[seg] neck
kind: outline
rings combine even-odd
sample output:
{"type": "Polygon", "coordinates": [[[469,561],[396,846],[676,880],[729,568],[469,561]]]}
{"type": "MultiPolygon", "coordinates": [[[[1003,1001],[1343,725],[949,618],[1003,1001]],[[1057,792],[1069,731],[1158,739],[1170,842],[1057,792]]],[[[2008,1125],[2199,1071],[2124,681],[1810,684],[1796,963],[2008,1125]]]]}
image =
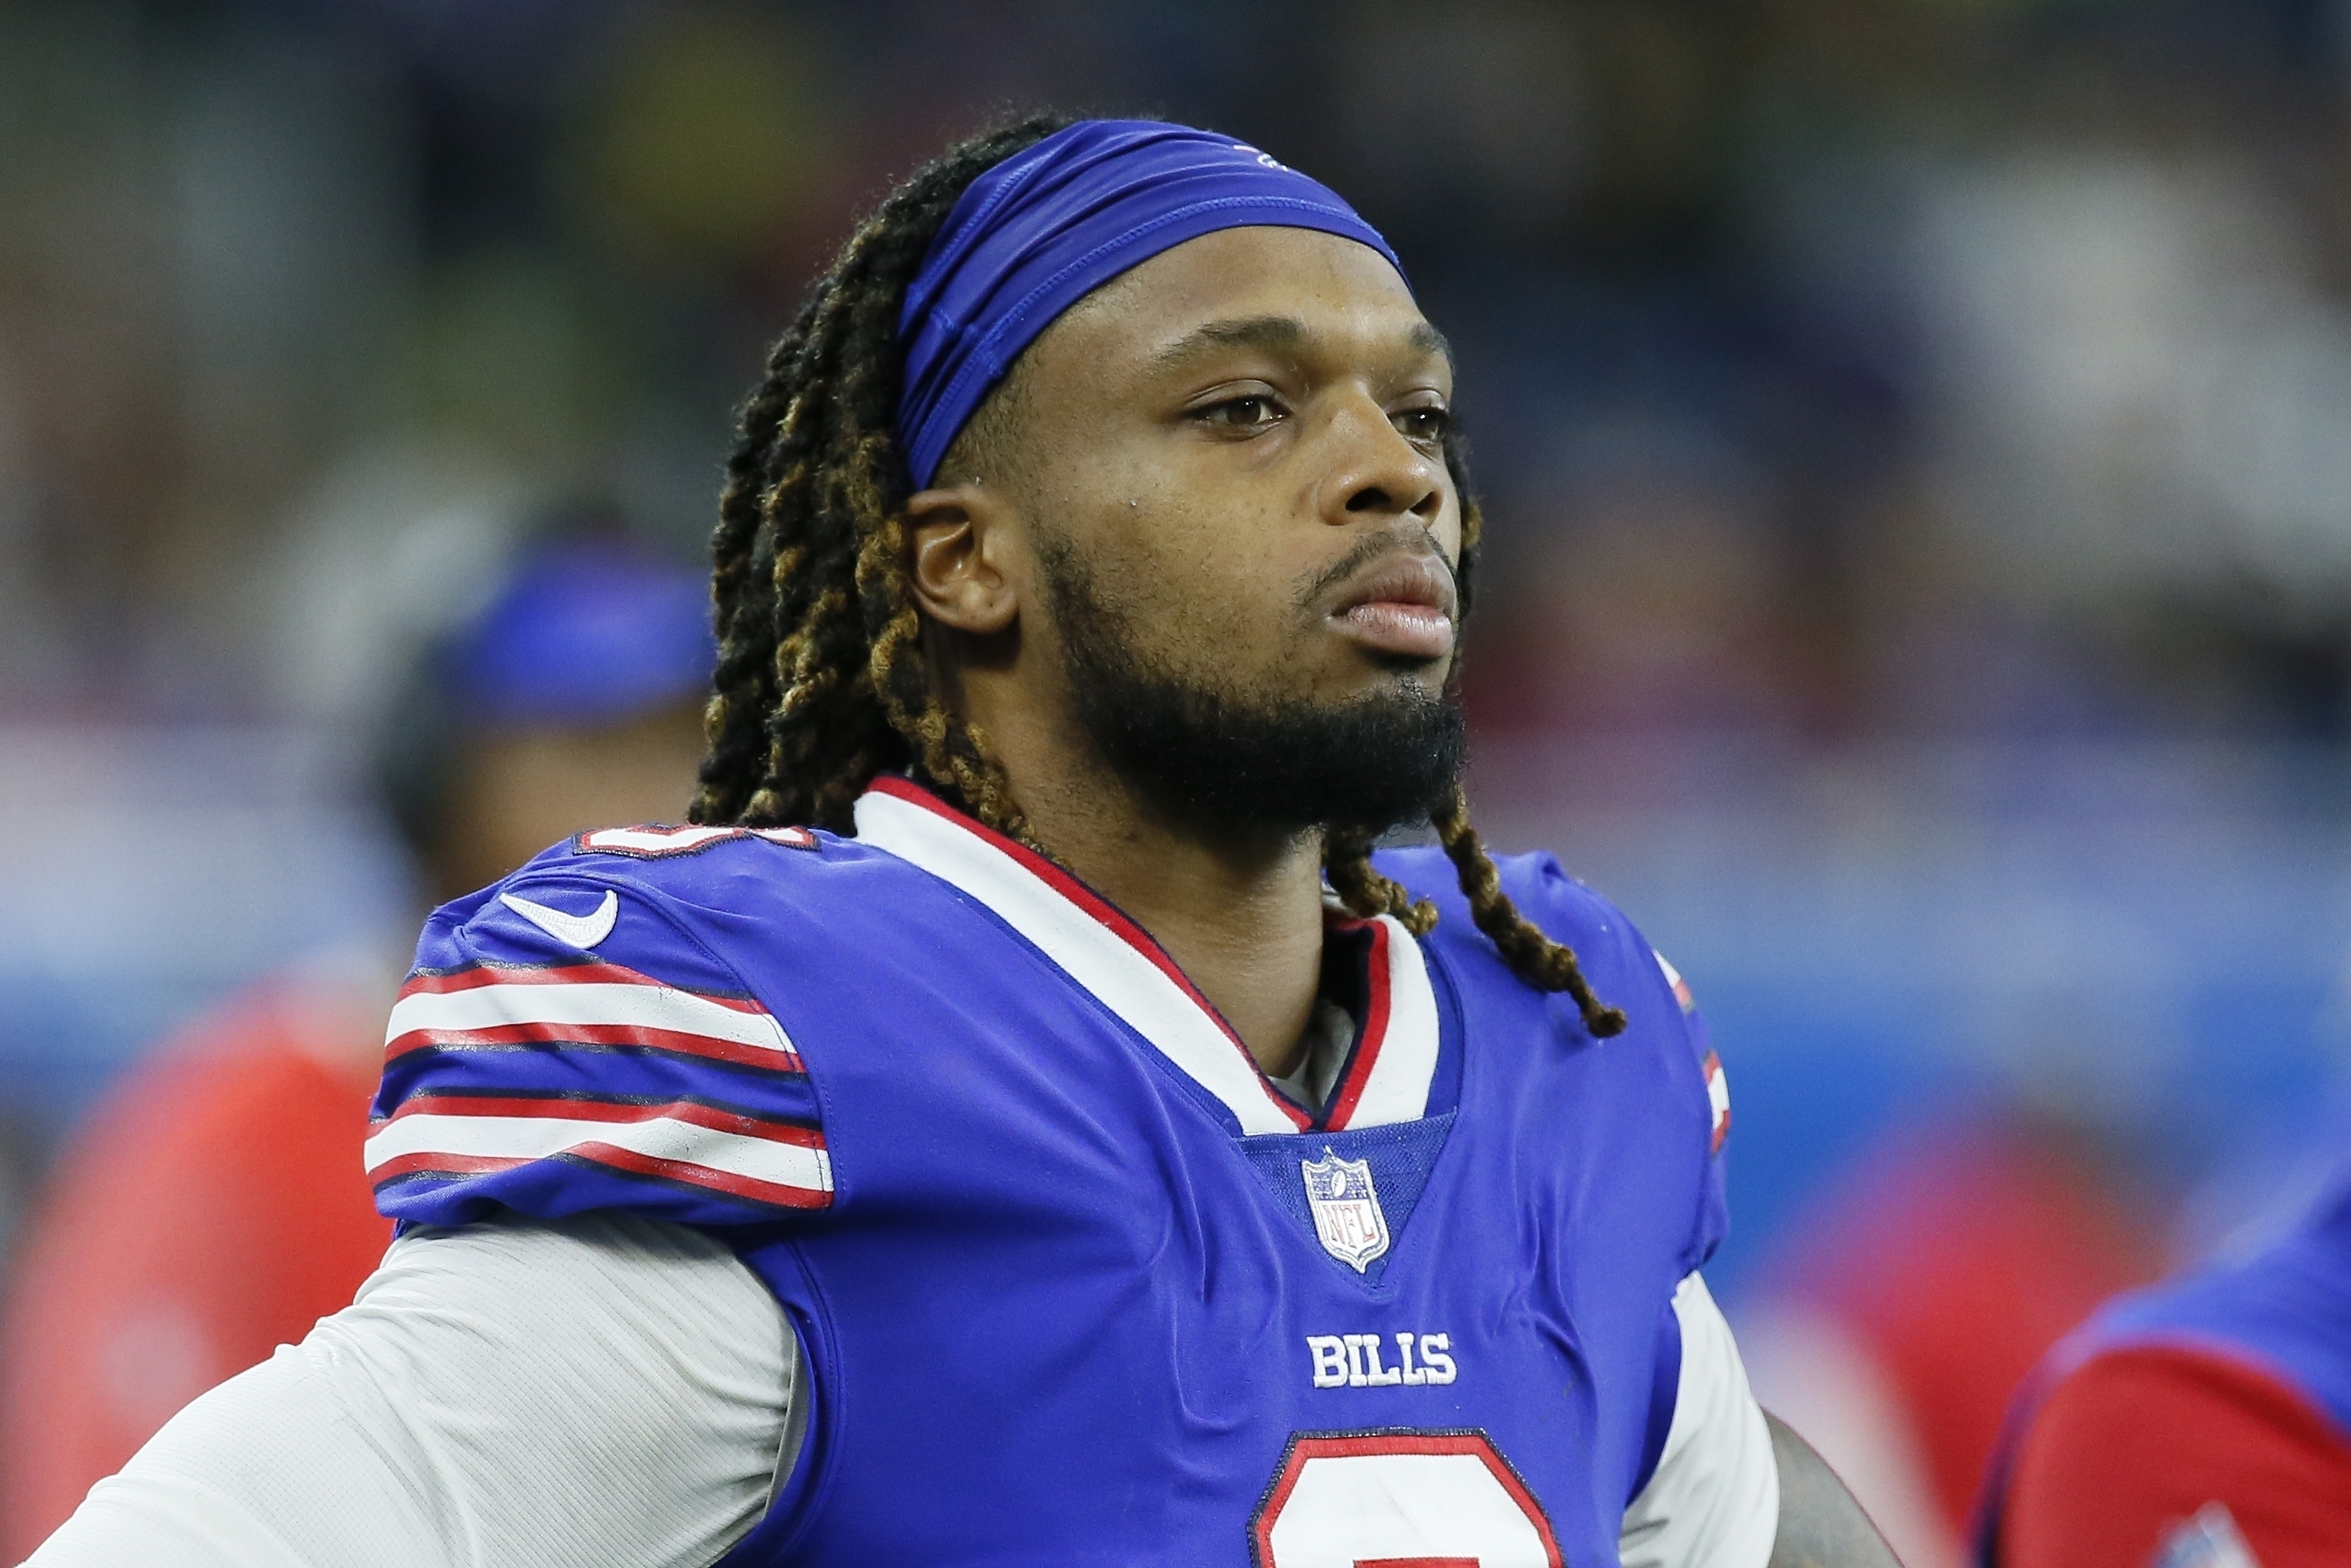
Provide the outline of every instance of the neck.
{"type": "Polygon", "coordinates": [[[1261,1067],[1278,1076],[1295,1071],[1319,989],[1322,945],[1320,834],[1243,833],[1172,819],[1099,761],[1072,758],[1058,768],[1016,727],[996,736],[1018,799],[1038,841],[1147,931],[1227,1020],[1261,1067]]]}

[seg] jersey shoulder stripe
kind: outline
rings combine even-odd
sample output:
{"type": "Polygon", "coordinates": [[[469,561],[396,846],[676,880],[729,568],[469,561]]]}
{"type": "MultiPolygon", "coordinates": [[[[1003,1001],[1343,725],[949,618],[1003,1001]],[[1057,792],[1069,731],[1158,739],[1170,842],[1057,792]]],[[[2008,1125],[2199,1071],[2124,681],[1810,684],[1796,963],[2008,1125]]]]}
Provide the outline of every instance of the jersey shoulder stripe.
{"type": "Polygon", "coordinates": [[[747,998],[703,993],[667,985],[634,971],[609,964],[559,965],[542,967],[479,964],[451,973],[419,973],[403,986],[390,1019],[385,1043],[387,1061],[416,1050],[435,1047],[522,1047],[562,1043],[630,1046],[772,1071],[802,1071],[798,1054],[771,1013],[747,998]]]}
{"type": "Polygon", "coordinates": [[[368,1144],[371,1170],[380,1188],[402,1178],[422,1175],[454,1179],[503,1171],[540,1159],[561,1158],[674,1182],[782,1208],[822,1207],[830,1202],[832,1185],[821,1130],[731,1113],[688,1101],[653,1103],[548,1097],[425,1094],[413,1097],[374,1128],[368,1144]]]}
{"type": "Polygon", "coordinates": [[[435,913],[386,1027],[385,1070],[365,1155],[381,1210],[408,1224],[462,1225],[500,1205],[549,1219],[589,1208],[618,1207],[691,1224],[743,1224],[831,1205],[835,1183],[820,1105],[799,1051],[775,1014],[695,936],[662,888],[633,873],[644,861],[619,861],[620,872],[543,858],[505,883],[435,913]],[[572,946],[531,912],[602,909],[611,898],[617,913],[589,952],[572,946]]]}

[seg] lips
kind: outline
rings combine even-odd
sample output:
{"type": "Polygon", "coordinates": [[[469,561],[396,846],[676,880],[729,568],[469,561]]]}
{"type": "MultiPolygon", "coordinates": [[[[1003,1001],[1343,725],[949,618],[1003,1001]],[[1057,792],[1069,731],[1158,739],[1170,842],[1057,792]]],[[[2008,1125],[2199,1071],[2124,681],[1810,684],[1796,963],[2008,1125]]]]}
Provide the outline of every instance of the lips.
{"type": "Polygon", "coordinates": [[[1457,598],[1452,578],[1437,557],[1421,554],[1395,554],[1379,559],[1342,585],[1329,619],[1343,634],[1376,652],[1430,661],[1448,655],[1454,648],[1457,598]]]}

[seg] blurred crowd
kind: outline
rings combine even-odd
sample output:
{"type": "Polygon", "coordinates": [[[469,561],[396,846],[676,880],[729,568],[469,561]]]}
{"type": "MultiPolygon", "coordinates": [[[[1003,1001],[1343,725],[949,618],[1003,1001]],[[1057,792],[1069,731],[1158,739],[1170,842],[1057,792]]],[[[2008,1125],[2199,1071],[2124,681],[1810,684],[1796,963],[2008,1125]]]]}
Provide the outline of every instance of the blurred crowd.
{"type": "Polygon", "coordinates": [[[377,972],[445,875],[410,854],[381,742],[411,724],[418,661],[491,609],[558,516],[628,535],[652,573],[695,561],[733,407],[806,280],[885,184],[949,138],[1019,107],[1155,113],[1228,130],[1336,186],[1391,236],[1454,350],[1489,531],[1466,671],[1479,805],[1500,843],[1547,848],[1630,909],[1694,982],[1734,1082],[1737,1235],[1719,1269],[1763,1389],[1856,1477],[1915,1568],[1949,1563],[2006,1396],[2044,1346],[2108,1291],[2286,1219],[2328,1166],[2351,980],[2351,5],[2340,0],[0,0],[0,805],[16,821],[0,915],[0,1242],[96,1099],[204,1009],[266,974],[377,972]]]}

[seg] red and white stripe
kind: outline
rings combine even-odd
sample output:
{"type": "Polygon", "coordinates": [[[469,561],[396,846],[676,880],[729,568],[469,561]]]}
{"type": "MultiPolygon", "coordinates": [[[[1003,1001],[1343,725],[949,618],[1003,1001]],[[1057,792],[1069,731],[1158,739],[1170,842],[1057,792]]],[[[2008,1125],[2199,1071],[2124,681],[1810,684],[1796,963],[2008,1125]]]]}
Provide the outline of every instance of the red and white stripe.
{"type": "Polygon", "coordinates": [[[403,987],[386,1030],[387,1058],[422,1048],[549,1044],[636,1046],[773,1071],[800,1071],[800,1059],[778,1021],[754,1000],[685,991],[614,964],[586,964],[546,968],[477,967],[452,974],[414,976],[403,987]]]}
{"type": "Polygon", "coordinates": [[[368,1173],[375,1184],[414,1174],[480,1175],[561,1155],[620,1171],[674,1181],[758,1203],[800,1208],[829,1206],[833,1186],[829,1156],[820,1130],[748,1117],[687,1102],[645,1104],[559,1099],[418,1095],[373,1129],[364,1147],[368,1173]]]}
{"type": "Polygon", "coordinates": [[[1710,1152],[1719,1152],[1726,1140],[1731,1123],[1730,1104],[1725,1071],[1717,1053],[1709,1050],[1705,1055],[1702,1064],[1711,1115],[1710,1152]]]}
{"type": "Polygon", "coordinates": [[[1662,954],[1653,949],[1653,956],[1667,981],[1679,1008],[1686,1014],[1695,1011],[1696,1006],[1693,993],[1681,974],[1662,954]]]}
{"type": "Polygon", "coordinates": [[[1364,1016],[1353,1061],[1334,1091],[1324,1124],[1329,1130],[1391,1124],[1424,1116],[1436,1066],[1439,1039],[1436,998],[1416,944],[1405,928],[1391,915],[1374,920],[1364,1016]]]}
{"type": "MultiPolygon", "coordinates": [[[[857,841],[897,856],[945,881],[990,909],[1230,1111],[1245,1134],[1296,1133],[1311,1125],[1311,1118],[1270,1083],[1244,1045],[1159,945],[1119,911],[1053,863],[963,816],[905,779],[883,776],[857,800],[857,841]]],[[[1438,1051],[1435,999],[1417,944],[1398,922],[1383,915],[1374,954],[1374,1014],[1341,1097],[1352,1096],[1337,1126],[1362,1127],[1413,1120],[1424,1115],[1438,1051]]]]}

